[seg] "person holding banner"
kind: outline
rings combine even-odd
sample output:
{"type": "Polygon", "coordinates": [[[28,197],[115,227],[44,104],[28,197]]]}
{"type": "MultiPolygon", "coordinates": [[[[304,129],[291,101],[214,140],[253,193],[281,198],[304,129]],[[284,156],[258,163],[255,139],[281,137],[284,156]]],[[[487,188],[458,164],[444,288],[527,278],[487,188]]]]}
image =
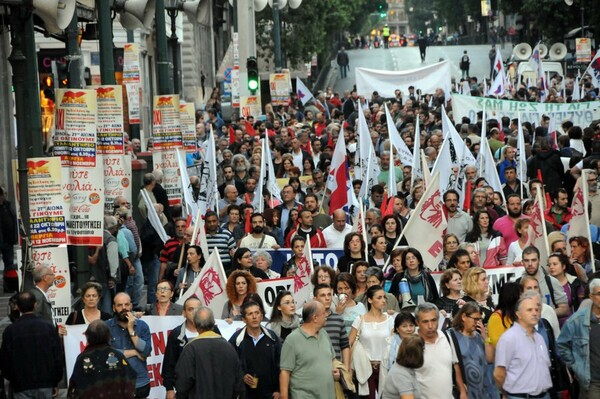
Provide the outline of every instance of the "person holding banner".
{"type": "Polygon", "coordinates": [[[281,276],[286,277],[294,277],[296,270],[302,259],[304,251],[305,242],[305,238],[298,235],[294,236],[291,242],[291,248],[294,255],[287,261],[286,261],[282,267],[281,276]]]}
{"type": "Polygon", "coordinates": [[[221,318],[226,320],[228,322],[235,320],[241,320],[241,306],[246,296],[250,293],[257,293],[256,279],[249,272],[241,270],[234,270],[227,279],[226,290],[228,301],[224,304],[221,318]]]}
{"type": "Polygon", "coordinates": [[[187,264],[183,270],[179,269],[175,286],[175,294],[182,295],[191,285],[196,277],[200,274],[201,270],[205,263],[201,248],[200,246],[194,245],[190,245],[187,251],[187,264]]]}

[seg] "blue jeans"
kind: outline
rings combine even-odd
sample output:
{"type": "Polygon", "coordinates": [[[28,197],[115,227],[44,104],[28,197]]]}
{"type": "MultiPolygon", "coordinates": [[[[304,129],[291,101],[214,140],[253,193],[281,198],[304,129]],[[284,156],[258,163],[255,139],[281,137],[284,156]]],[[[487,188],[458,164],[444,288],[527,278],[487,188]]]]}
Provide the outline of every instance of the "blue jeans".
{"type": "Polygon", "coordinates": [[[141,303],[142,299],[142,292],[144,283],[143,270],[141,262],[139,258],[136,258],[133,263],[135,270],[135,275],[131,276],[132,275],[128,276],[126,291],[130,296],[132,300],[132,305],[134,309],[136,308],[143,307],[141,303]]]}
{"type": "Polygon", "coordinates": [[[52,388],[39,388],[37,389],[32,389],[19,392],[13,392],[13,399],[52,399],[52,388]]]}
{"type": "Polygon", "coordinates": [[[100,301],[99,306],[100,310],[109,314],[113,314],[113,308],[112,310],[113,300],[113,290],[108,288],[109,287],[105,287],[102,292],[100,301]]]}
{"type": "Polygon", "coordinates": [[[156,301],[156,285],[158,281],[160,267],[160,263],[159,259],[157,255],[152,255],[151,259],[147,261],[144,267],[146,274],[146,279],[148,288],[147,291],[147,304],[154,304],[156,301]]]}

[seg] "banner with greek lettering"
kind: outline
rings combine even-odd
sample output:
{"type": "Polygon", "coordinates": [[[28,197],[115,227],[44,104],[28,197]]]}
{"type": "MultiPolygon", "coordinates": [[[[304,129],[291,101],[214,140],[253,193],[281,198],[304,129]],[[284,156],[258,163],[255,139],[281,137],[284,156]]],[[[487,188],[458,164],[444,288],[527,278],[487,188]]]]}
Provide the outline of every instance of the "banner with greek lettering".
{"type": "Polygon", "coordinates": [[[170,205],[176,205],[181,203],[182,197],[182,185],[177,154],[175,149],[160,151],[153,151],[152,156],[153,166],[153,170],[161,170],[163,173],[163,180],[161,184],[166,191],[170,205]]]}
{"type": "Polygon", "coordinates": [[[152,133],[154,149],[161,150],[179,148],[183,146],[180,123],[180,100],[179,95],[173,95],[154,96],[153,119],[153,133],[152,133]]]}
{"type": "Polygon", "coordinates": [[[62,183],[64,199],[69,208],[67,220],[68,245],[99,246],[103,244],[104,192],[104,184],[103,157],[98,154],[99,162],[93,167],[78,167],[62,168],[62,183]]]}
{"type": "MultiPolygon", "coordinates": [[[[167,342],[168,336],[173,329],[182,324],[184,320],[182,316],[145,316],[140,319],[148,324],[150,330],[152,350],[147,360],[147,368],[151,386],[151,390],[148,399],[164,399],[166,394],[161,375],[162,365],[167,342]]],[[[87,342],[84,333],[88,325],[74,325],[72,326],[66,326],[67,330],[67,334],[64,338],[65,357],[67,372],[67,378],[70,379],[78,355],[85,349],[87,342]]],[[[244,326],[244,323],[240,321],[234,321],[230,324],[222,320],[216,320],[216,324],[220,331],[223,338],[227,340],[238,330],[244,326]]]]}
{"type": "Polygon", "coordinates": [[[600,103],[596,102],[562,103],[539,103],[505,100],[479,97],[475,97],[453,94],[452,97],[452,103],[454,120],[459,121],[464,117],[468,117],[472,121],[477,121],[477,113],[485,109],[488,119],[495,119],[500,120],[504,115],[514,120],[521,116],[521,122],[528,122],[539,125],[543,115],[549,116],[556,121],[561,122],[567,120],[571,121],[576,125],[585,127],[590,125],[593,120],[600,119],[600,103]]]}
{"type": "MultiPolygon", "coordinates": [[[[494,300],[494,303],[497,303],[497,296],[502,285],[507,282],[512,282],[521,277],[525,270],[524,267],[516,267],[508,266],[506,267],[502,267],[487,269],[485,269],[489,282],[489,288],[488,295],[491,295],[494,300]]],[[[441,272],[432,272],[431,274],[435,282],[439,293],[440,280],[443,273],[441,272]]]]}
{"type": "Polygon", "coordinates": [[[98,110],[97,121],[97,148],[98,154],[124,154],[124,130],[122,86],[117,85],[111,86],[107,85],[94,88],[97,94],[97,106],[98,110]]]}
{"type": "Polygon", "coordinates": [[[191,153],[197,152],[195,109],[193,103],[187,103],[181,100],[180,105],[180,121],[183,146],[186,152],[191,153]]]}
{"type": "MultiPolygon", "coordinates": [[[[344,255],[343,249],[323,249],[311,248],[311,255],[314,267],[321,265],[325,265],[337,269],[338,260],[344,255]]],[[[277,250],[267,249],[260,250],[268,252],[271,256],[273,261],[272,264],[271,269],[279,273],[282,269],[283,264],[293,256],[293,253],[291,249],[282,248],[277,250]]]]}
{"type": "Polygon", "coordinates": [[[451,86],[451,73],[450,62],[446,60],[435,64],[421,68],[404,71],[393,71],[358,68],[355,69],[356,77],[356,86],[359,95],[369,98],[375,90],[380,96],[391,98],[395,97],[395,89],[401,90],[403,94],[408,94],[408,87],[413,86],[425,93],[434,93],[436,89],[440,88],[449,94],[451,86]]]}
{"type": "Polygon", "coordinates": [[[49,157],[47,158],[31,158],[27,160],[27,176],[30,217],[30,237],[32,246],[58,245],[67,243],[66,217],[67,209],[65,209],[62,190],[61,161],[59,157],[49,157]]]}
{"type": "Polygon", "coordinates": [[[32,248],[32,257],[35,268],[44,266],[50,268],[55,276],[53,284],[47,291],[48,298],[52,306],[54,322],[58,325],[64,325],[71,311],[71,284],[67,248],[66,244],[55,247],[37,248],[32,248]]]}
{"type": "Polygon", "coordinates": [[[68,89],[57,89],[56,94],[55,129],[53,140],[54,145],[53,154],[61,157],[63,166],[81,166],[92,167],[96,165],[97,157],[97,136],[96,127],[97,111],[96,90],[68,89]]]}
{"type": "Polygon", "coordinates": [[[109,155],[105,155],[103,160],[104,170],[105,205],[105,212],[113,213],[114,199],[120,196],[124,196],[128,202],[132,203],[132,169],[131,165],[132,159],[129,154],[113,154],[109,155]]]}

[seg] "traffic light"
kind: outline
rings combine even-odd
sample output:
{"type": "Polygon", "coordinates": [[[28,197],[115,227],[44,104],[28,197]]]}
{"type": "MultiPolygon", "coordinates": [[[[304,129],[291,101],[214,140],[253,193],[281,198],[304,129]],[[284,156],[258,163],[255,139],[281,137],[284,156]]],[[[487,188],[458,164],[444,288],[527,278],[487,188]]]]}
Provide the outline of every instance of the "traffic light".
{"type": "Polygon", "coordinates": [[[253,93],[258,89],[259,85],[259,76],[258,65],[256,57],[252,56],[247,59],[246,68],[247,66],[247,86],[251,93],[253,93]]]}

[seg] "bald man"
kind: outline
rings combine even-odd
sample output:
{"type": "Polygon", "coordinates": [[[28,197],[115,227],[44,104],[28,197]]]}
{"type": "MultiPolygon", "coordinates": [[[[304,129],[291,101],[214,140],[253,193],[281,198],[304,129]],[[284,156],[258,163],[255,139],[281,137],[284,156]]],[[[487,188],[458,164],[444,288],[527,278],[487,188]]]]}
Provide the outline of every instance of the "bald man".
{"type": "Polygon", "coordinates": [[[345,236],[352,231],[352,226],[346,222],[347,215],[345,211],[341,209],[334,210],[332,217],[333,223],[322,231],[326,242],[327,248],[338,249],[343,249],[344,240],[345,236]]]}

